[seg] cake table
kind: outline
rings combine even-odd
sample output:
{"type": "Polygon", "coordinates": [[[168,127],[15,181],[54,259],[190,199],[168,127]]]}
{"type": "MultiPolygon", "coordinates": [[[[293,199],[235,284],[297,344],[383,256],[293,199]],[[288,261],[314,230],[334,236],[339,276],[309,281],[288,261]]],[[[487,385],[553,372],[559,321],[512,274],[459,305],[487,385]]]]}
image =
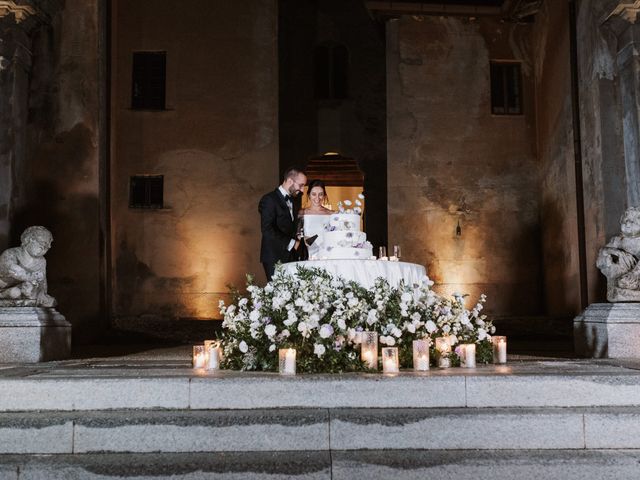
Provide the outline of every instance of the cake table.
{"type": "Polygon", "coordinates": [[[284,271],[289,274],[295,274],[298,265],[307,268],[321,268],[333,275],[342,277],[346,280],[352,280],[367,288],[373,287],[377,278],[383,277],[393,286],[397,286],[402,279],[407,284],[421,283],[426,275],[426,270],[424,266],[411,263],[374,260],[325,259],[327,260],[313,260],[287,263],[283,265],[284,271]]]}

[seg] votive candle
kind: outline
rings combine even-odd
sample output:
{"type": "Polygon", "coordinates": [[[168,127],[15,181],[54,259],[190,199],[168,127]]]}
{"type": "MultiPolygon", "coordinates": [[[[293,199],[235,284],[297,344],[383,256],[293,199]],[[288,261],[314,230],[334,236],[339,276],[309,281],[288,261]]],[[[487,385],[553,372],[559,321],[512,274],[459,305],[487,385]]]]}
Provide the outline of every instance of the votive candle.
{"type": "Polygon", "coordinates": [[[222,350],[219,342],[214,340],[207,340],[204,342],[205,352],[205,368],[208,370],[216,370],[220,368],[220,362],[222,358],[222,350]]]}
{"type": "Polygon", "coordinates": [[[285,375],[296,375],[296,349],[290,348],[284,349],[279,349],[279,373],[285,375]]]}
{"type": "Polygon", "coordinates": [[[507,363],[507,336],[492,336],[493,352],[493,362],[497,364],[503,364],[507,363]]]}
{"type": "Polygon", "coordinates": [[[460,347],[460,354],[461,366],[465,368],[476,368],[476,344],[462,344],[458,347],[460,347]]]}
{"type": "Polygon", "coordinates": [[[378,370],[378,336],[377,332],[369,331],[363,331],[361,334],[361,359],[369,369],[378,370]]]}
{"type": "Polygon", "coordinates": [[[398,347],[383,347],[382,350],[382,357],[383,373],[399,373],[398,347]]]}
{"type": "Polygon", "coordinates": [[[193,368],[205,368],[205,349],[204,345],[195,345],[193,347],[192,364],[193,368]]]}
{"type": "Polygon", "coordinates": [[[448,337],[440,337],[436,338],[436,349],[439,355],[438,364],[439,368],[449,368],[451,365],[450,357],[451,349],[451,345],[448,337]]]}
{"type": "Polygon", "coordinates": [[[413,367],[415,371],[429,371],[429,347],[430,343],[428,339],[423,339],[419,340],[413,340],[413,367]]]}

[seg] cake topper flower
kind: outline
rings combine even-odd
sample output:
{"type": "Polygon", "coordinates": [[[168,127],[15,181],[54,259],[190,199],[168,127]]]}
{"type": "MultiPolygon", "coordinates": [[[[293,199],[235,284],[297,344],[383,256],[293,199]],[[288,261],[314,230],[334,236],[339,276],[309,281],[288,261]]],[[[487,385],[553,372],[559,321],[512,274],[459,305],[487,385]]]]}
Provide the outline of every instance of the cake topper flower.
{"type": "Polygon", "coordinates": [[[348,214],[352,214],[361,215],[363,210],[362,206],[363,206],[362,200],[365,198],[363,193],[360,193],[354,201],[347,199],[348,200],[338,201],[337,205],[339,213],[348,214]],[[355,205],[352,209],[352,205],[355,205]]]}

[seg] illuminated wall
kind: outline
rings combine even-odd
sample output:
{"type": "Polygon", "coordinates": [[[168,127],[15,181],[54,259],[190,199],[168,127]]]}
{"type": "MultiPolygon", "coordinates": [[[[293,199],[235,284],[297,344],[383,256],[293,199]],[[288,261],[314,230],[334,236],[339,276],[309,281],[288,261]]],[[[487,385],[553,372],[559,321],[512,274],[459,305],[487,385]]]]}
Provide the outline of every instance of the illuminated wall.
{"type": "Polygon", "coordinates": [[[540,266],[539,183],[535,159],[535,138],[531,60],[527,57],[529,28],[491,20],[454,17],[407,17],[387,22],[387,67],[389,244],[401,244],[405,260],[425,264],[439,291],[469,293],[474,300],[482,291],[489,296],[488,308],[495,313],[507,315],[539,313],[541,307],[540,266]],[[491,114],[489,64],[493,60],[521,60],[524,77],[524,116],[496,116],[491,114]]]}
{"type": "Polygon", "coordinates": [[[277,106],[277,12],[275,0],[247,0],[228,2],[161,0],[148,3],[113,0],[113,15],[111,189],[113,314],[118,325],[126,328],[128,322],[160,317],[217,318],[217,300],[227,292],[227,284],[244,285],[246,273],[256,273],[259,281],[265,279],[259,259],[260,229],[257,205],[260,197],[278,185],[277,106]],[[132,56],[133,51],[167,51],[166,111],[131,110],[132,56]],[[138,174],[164,174],[164,208],[160,210],[129,209],[129,177],[138,174]]]}

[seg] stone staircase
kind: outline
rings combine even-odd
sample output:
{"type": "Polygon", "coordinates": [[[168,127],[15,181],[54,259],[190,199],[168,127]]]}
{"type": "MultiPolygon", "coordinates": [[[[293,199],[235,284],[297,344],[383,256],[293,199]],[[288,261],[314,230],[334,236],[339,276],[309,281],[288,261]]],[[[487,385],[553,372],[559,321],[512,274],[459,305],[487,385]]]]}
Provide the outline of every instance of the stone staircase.
{"type": "Polygon", "coordinates": [[[425,373],[404,372],[395,376],[365,374],[280,376],[275,374],[205,373],[185,368],[185,362],[138,361],[133,365],[116,361],[58,362],[35,366],[7,366],[0,369],[0,479],[72,478],[286,478],[351,479],[367,475],[372,478],[511,478],[640,478],[640,364],[632,362],[583,360],[577,361],[516,361],[504,366],[485,366],[474,369],[433,370],[425,373]]]}

